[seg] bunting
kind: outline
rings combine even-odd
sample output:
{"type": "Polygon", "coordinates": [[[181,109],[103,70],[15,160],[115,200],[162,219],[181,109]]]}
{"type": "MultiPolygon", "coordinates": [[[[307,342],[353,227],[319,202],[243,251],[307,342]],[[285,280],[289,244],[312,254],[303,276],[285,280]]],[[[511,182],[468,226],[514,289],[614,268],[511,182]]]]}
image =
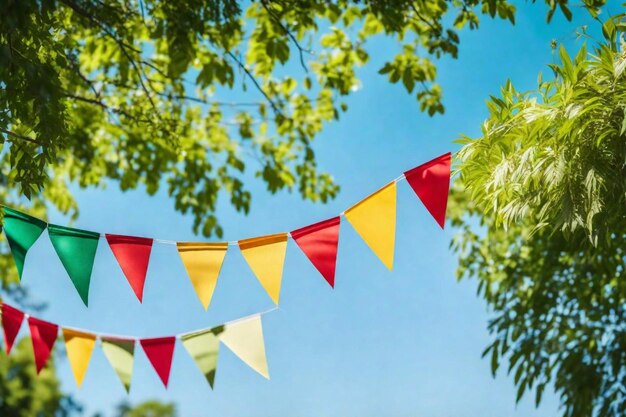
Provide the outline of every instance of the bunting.
{"type": "Polygon", "coordinates": [[[271,235],[241,240],[238,244],[245,259],[255,275],[274,303],[278,305],[280,292],[284,262],[286,252],[288,235],[285,233],[271,235]]]}
{"type": "MultiPolygon", "coordinates": [[[[447,153],[415,168],[405,171],[403,175],[350,208],[336,217],[294,230],[290,233],[281,233],[235,241],[214,243],[196,242],[180,242],[120,235],[105,234],[108,243],[135,295],[142,302],[148,266],[154,241],[175,245],[194,289],[204,309],[208,309],[214,293],[228,246],[238,246],[252,271],[275,304],[279,302],[286,251],[289,237],[293,239],[300,249],[328,283],[334,288],[341,215],[345,217],[359,235],[390,271],[393,266],[395,243],[397,183],[405,179],[428,211],[440,226],[444,228],[450,182],[451,154],[447,153]]],[[[88,305],[90,281],[100,233],[49,224],[23,213],[4,206],[4,229],[21,279],[27,252],[47,226],[52,244],[84,304],[88,305]]]]}
{"type": "Polygon", "coordinates": [[[443,230],[444,229],[449,190],[451,162],[451,152],[443,155],[404,173],[405,178],[418,197],[443,230]]]}
{"type": "Polygon", "coordinates": [[[257,372],[269,380],[269,375],[266,357],[261,317],[258,315],[225,325],[224,330],[219,336],[220,341],[224,344],[245,363],[257,372]]]}
{"type": "Polygon", "coordinates": [[[36,218],[7,207],[3,207],[4,215],[4,231],[11,250],[20,280],[21,280],[26,256],[28,251],[37,240],[46,227],[46,223],[36,218]]]}
{"type": "Polygon", "coordinates": [[[107,337],[101,337],[102,349],[109,363],[116,373],[120,381],[123,385],[127,393],[129,393],[131,383],[134,360],[134,355],[135,341],[130,339],[107,337]]]}
{"type": "MultiPolygon", "coordinates": [[[[236,354],[243,362],[268,379],[268,374],[261,318],[268,311],[207,329],[198,330],[174,336],[138,339],[149,361],[166,388],[168,387],[176,340],[180,340],[184,347],[206,378],[212,389],[215,381],[220,341],[236,354]]],[[[24,317],[28,317],[37,374],[43,369],[50,356],[61,328],[71,369],[79,388],[82,384],[98,339],[104,354],[128,394],[130,390],[133,369],[136,338],[104,335],[84,330],[68,328],[30,316],[4,302],[0,306],[2,314],[2,325],[7,343],[7,351],[11,349],[24,317]]]]}
{"type": "Polygon", "coordinates": [[[142,302],[144,286],[153,242],[153,239],[119,235],[109,234],[105,234],[107,241],[122,270],[139,301],[142,302]]]}
{"type": "Polygon", "coordinates": [[[339,235],[340,217],[339,216],[326,220],[291,232],[291,236],[299,247],[304,253],[329,284],[334,287],[336,263],[338,241],[339,235]]]}
{"type": "Polygon", "coordinates": [[[34,354],[37,374],[39,374],[45,365],[52,351],[53,347],[58,335],[58,325],[51,323],[32,317],[28,317],[28,322],[30,330],[34,354]]]}
{"type": "Polygon", "coordinates": [[[163,337],[159,338],[140,339],[140,343],[150,362],[166,388],[168,384],[176,339],[175,337],[163,337]]]}
{"type": "Polygon", "coordinates": [[[63,328],[62,330],[69,362],[78,387],[82,386],[83,379],[89,364],[96,341],[95,335],[70,329],[63,328]]]}
{"type": "Polygon", "coordinates": [[[360,202],[345,212],[346,218],[370,248],[379,258],[388,269],[392,270],[394,254],[396,219],[396,183],[392,182],[360,202]]]}
{"type": "Polygon", "coordinates": [[[88,306],[88,300],[90,280],[95,256],[100,235],[98,233],[49,224],[48,231],[52,244],[56,252],[69,275],[85,306],[88,306]]]}
{"type": "Polygon", "coordinates": [[[183,345],[207,380],[211,388],[214,388],[214,383],[219,351],[219,334],[223,332],[225,326],[220,326],[215,328],[192,334],[184,335],[181,339],[183,345]]]}
{"type": "Polygon", "coordinates": [[[208,309],[228,247],[228,243],[207,243],[177,242],[177,248],[182,261],[193,286],[205,310],[208,309]]]}
{"type": "Polygon", "coordinates": [[[10,354],[13,345],[21,327],[25,316],[23,312],[3,303],[0,308],[2,315],[2,324],[5,343],[6,353],[10,354]]]}

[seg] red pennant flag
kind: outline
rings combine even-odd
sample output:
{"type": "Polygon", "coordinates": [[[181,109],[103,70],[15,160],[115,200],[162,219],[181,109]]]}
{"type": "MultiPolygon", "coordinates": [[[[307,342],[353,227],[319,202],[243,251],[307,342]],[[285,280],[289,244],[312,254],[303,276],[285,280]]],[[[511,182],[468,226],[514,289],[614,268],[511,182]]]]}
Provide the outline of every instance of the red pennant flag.
{"type": "Polygon", "coordinates": [[[45,365],[52,351],[53,347],[58,335],[58,325],[44,321],[33,317],[29,317],[28,322],[31,334],[37,373],[38,375],[45,365]]]}
{"type": "Polygon", "coordinates": [[[427,209],[435,219],[440,226],[444,228],[450,181],[451,153],[448,153],[423,164],[404,173],[405,177],[412,188],[427,209]]]}
{"type": "Polygon", "coordinates": [[[142,301],[144,285],[150,256],[152,247],[153,239],[109,234],[106,234],[106,238],[110,246],[112,251],[132,288],[140,302],[142,301]]]}
{"type": "Polygon", "coordinates": [[[6,304],[1,304],[2,320],[2,325],[3,329],[7,355],[10,354],[13,344],[20,329],[25,315],[23,312],[6,304]]]}
{"type": "Polygon", "coordinates": [[[337,251],[340,223],[340,217],[336,217],[305,227],[291,232],[291,235],[296,243],[330,285],[334,288],[337,251]]]}
{"type": "Polygon", "coordinates": [[[141,345],[147,356],[166,388],[167,388],[170,373],[174,350],[176,338],[172,336],[170,337],[144,339],[140,340],[141,345]]]}

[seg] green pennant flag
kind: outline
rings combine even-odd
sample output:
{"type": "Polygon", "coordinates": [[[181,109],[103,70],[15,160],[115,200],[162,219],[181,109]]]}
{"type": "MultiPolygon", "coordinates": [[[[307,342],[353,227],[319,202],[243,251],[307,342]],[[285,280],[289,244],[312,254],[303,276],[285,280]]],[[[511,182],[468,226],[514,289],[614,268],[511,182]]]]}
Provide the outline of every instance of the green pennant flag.
{"type": "Polygon", "coordinates": [[[88,301],[89,287],[93,264],[100,235],[95,232],[87,231],[49,224],[48,229],[49,237],[56,252],[69,275],[83,302],[87,307],[88,301]]]}
{"type": "Polygon", "coordinates": [[[46,227],[46,222],[26,214],[7,207],[3,207],[4,215],[4,231],[10,247],[18,272],[19,277],[21,281],[26,256],[28,251],[38,238],[46,227]]]}
{"type": "Polygon", "coordinates": [[[184,346],[199,368],[202,372],[209,383],[211,388],[213,388],[217,364],[219,348],[219,339],[218,335],[223,331],[224,326],[220,326],[215,328],[201,332],[185,335],[181,338],[184,346]]]}
{"type": "Polygon", "coordinates": [[[132,376],[134,357],[135,340],[107,337],[101,337],[102,349],[107,359],[115,371],[123,385],[127,393],[129,393],[132,376]]]}

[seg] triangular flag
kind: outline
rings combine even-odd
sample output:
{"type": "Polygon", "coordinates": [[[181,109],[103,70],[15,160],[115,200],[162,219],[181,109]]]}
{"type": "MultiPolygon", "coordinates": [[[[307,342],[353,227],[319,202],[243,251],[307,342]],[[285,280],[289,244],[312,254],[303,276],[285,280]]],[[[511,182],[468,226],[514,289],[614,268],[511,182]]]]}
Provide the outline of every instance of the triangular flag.
{"type": "Polygon", "coordinates": [[[81,386],[92,355],[96,340],[96,336],[92,334],[81,332],[75,330],[62,328],[68,359],[78,387],[81,386]]]}
{"type": "Polygon", "coordinates": [[[225,325],[224,330],[219,336],[220,340],[235,354],[244,362],[253,369],[269,380],[269,373],[266,358],[262,326],[261,317],[258,315],[253,317],[239,321],[230,323],[225,325]]]}
{"type": "Polygon", "coordinates": [[[19,278],[22,278],[25,259],[28,251],[38,238],[46,227],[46,223],[41,220],[7,207],[3,207],[4,213],[4,231],[8,241],[18,272],[19,278]]]}
{"type": "Polygon", "coordinates": [[[170,373],[174,350],[176,338],[172,336],[171,337],[153,338],[140,340],[141,345],[153,367],[163,383],[165,387],[167,387],[170,373]]]}
{"type": "Polygon", "coordinates": [[[21,311],[3,303],[0,308],[2,315],[2,324],[4,335],[6,351],[9,355],[17,335],[21,327],[25,314],[21,311]]]}
{"type": "Polygon", "coordinates": [[[392,182],[360,202],[351,208],[345,211],[346,218],[351,224],[361,237],[386,266],[390,271],[393,265],[396,221],[396,183],[392,182]]]}
{"type": "Polygon", "coordinates": [[[123,339],[108,337],[101,337],[102,349],[108,361],[117,374],[127,393],[129,393],[133,368],[135,341],[130,339],[123,339]]]}
{"type": "Polygon", "coordinates": [[[404,173],[405,178],[424,205],[441,227],[444,229],[450,182],[451,153],[447,153],[404,173]]]}
{"type": "Polygon", "coordinates": [[[201,332],[182,336],[182,343],[201,371],[213,389],[219,350],[219,334],[223,331],[224,327],[219,325],[219,327],[201,332]]]}
{"type": "Polygon", "coordinates": [[[340,222],[340,217],[336,217],[290,232],[296,243],[330,285],[334,287],[335,274],[340,222]]]}
{"type": "Polygon", "coordinates": [[[285,233],[271,235],[241,240],[238,243],[242,253],[248,264],[259,281],[275,304],[278,304],[280,292],[283,269],[288,237],[289,236],[285,233]]]}
{"type": "Polygon", "coordinates": [[[30,330],[35,360],[37,375],[42,370],[51,354],[54,344],[58,336],[58,325],[51,323],[32,317],[28,317],[28,322],[30,330]]]}
{"type": "Polygon", "coordinates": [[[153,239],[120,235],[106,234],[107,241],[122,270],[139,301],[142,302],[143,293],[145,280],[149,261],[152,247],[153,239]]]}
{"type": "Polygon", "coordinates": [[[205,309],[208,309],[228,247],[228,243],[208,243],[178,242],[177,246],[179,254],[194,288],[205,309]]]}
{"type": "Polygon", "coordinates": [[[97,247],[100,235],[98,233],[49,224],[48,229],[49,236],[55,250],[85,305],[88,306],[88,297],[91,274],[97,247]]]}

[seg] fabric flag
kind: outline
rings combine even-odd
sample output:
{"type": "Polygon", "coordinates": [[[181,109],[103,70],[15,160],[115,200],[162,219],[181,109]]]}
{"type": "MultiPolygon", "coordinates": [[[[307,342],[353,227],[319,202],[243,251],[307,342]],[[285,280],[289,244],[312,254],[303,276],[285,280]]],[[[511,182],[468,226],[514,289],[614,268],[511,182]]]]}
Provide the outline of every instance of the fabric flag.
{"type": "Polygon", "coordinates": [[[396,221],[396,201],[397,187],[395,181],[387,185],[349,209],[345,211],[345,216],[361,237],[389,270],[391,270],[393,265],[396,221]]]}
{"type": "Polygon", "coordinates": [[[228,243],[209,243],[177,242],[177,248],[188,275],[195,290],[206,311],[208,309],[228,247],[228,243]]]}
{"type": "Polygon", "coordinates": [[[423,164],[404,173],[405,178],[424,205],[443,230],[445,224],[445,220],[448,198],[450,181],[451,159],[451,153],[448,153],[423,164]]]}
{"type": "Polygon", "coordinates": [[[334,287],[337,251],[340,223],[340,217],[336,217],[291,232],[291,235],[296,243],[308,258],[331,286],[334,287]]]}
{"type": "Polygon", "coordinates": [[[42,370],[51,354],[53,347],[58,335],[58,325],[51,323],[32,317],[28,317],[28,322],[30,330],[35,360],[37,375],[42,370]]]}
{"type": "Polygon", "coordinates": [[[201,332],[189,334],[182,336],[182,343],[185,348],[193,359],[213,389],[219,350],[219,339],[218,335],[223,331],[224,327],[220,326],[215,328],[201,332]]]}
{"type": "Polygon", "coordinates": [[[108,337],[101,337],[102,349],[107,359],[123,385],[127,393],[129,393],[133,369],[135,341],[130,339],[124,339],[108,337]]]}
{"type": "Polygon", "coordinates": [[[167,387],[170,373],[174,350],[176,338],[172,336],[168,337],[154,338],[140,340],[143,349],[165,387],[167,387]]]}
{"type": "Polygon", "coordinates": [[[110,234],[106,234],[107,241],[122,270],[139,301],[142,302],[143,292],[153,241],[151,238],[145,238],[110,234]]]}
{"type": "Polygon", "coordinates": [[[258,315],[243,320],[230,323],[225,325],[224,330],[219,336],[220,340],[236,355],[249,366],[264,377],[269,379],[269,375],[265,351],[261,317],[258,315]]]}
{"type": "Polygon", "coordinates": [[[46,223],[41,220],[7,207],[3,207],[4,213],[4,231],[12,253],[20,280],[22,277],[25,259],[28,251],[38,238],[46,227],[46,223]]]}
{"type": "Polygon", "coordinates": [[[78,387],[81,387],[85,374],[89,364],[96,341],[96,336],[92,334],[64,328],[62,330],[65,342],[66,350],[69,362],[78,387]]]}
{"type": "Polygon", "coordinates": [[[259,281],[275,304],[278,304],[280,292],[284,261],[286,252],[288,236],[287,233],[276,234],[241,240],[238,243],[242,253],[248,264],[259,281]]]}
{"type": "Polygon", "coordinates": [[[56,252],[69,275],[83,302],[87,307],[91,274],[97,247],[100,235],[98,233],[49,224],[48,229],[49,235],[56,252]]]}
{"type": "Polygon", "coordinates": [[[7,355],[10,354],[12,347],[21,327],[25,314],[21,311],[3,303],[0,308],[2,315],[2,325],[4,334],[5,344],[7,355]]]}

